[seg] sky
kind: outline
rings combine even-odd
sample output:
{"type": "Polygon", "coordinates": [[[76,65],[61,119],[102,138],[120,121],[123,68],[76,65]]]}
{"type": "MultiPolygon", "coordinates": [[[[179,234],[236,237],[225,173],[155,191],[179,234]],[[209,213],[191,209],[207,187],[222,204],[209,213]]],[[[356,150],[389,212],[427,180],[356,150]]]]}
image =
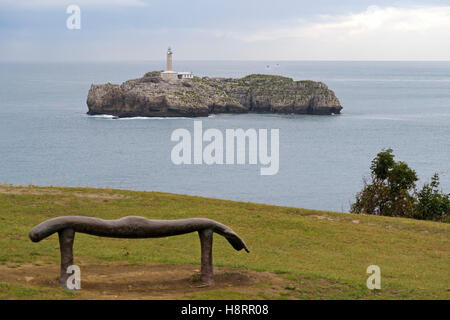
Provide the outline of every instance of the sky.
{"type": "Polygon", "coordinates": [[[414,60],[450,60],[450,0],[393,0],[389,1],[343,0],[169,0],[0,0],[0,61],[127,61],[162,60],[168,45],[172,47],[176,58],[180,60],[414,60]],[[70,4],[78,5],[81,11],[81,29],[68,29],[65,24],[70,15],[66,11],[70,4]]]}

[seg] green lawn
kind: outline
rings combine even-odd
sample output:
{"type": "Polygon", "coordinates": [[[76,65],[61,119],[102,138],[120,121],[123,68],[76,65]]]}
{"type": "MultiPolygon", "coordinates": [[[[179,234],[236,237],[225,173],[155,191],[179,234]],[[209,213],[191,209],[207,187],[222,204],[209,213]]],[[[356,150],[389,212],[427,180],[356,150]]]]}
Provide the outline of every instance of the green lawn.
{"type": "MultiPolygon", "coordinates": [[[[32,243],[28,237],[29,230],[35,225],[49,218],[65,215],[82,215],[113,219],[129,215],[143,216],[152,219],[175,219],[191,217],[204,217],[216,220],[233,228],[245,240],[252,253],[236,252],[222,236],[214,236],[214,265],[227,267],[260,271],[269,271],[291,281],[291,285],[279,293],[279,298],[314,299],[450,299],[450,224],[395,218],[348,214],[247,203],[154,192],[138,192],[108,189],[20,187],[0,186],[0,264],[13,268],[25,264],[59,264],[59,248],[56,234],[38,243],[32,243]],[[374,292],[366,289],[366,268],[373,263],[381,268],[381,290],[374,292]],[[297,290],[307,286],[308,290],[297,290]]],[[[195,233],[181,236],[159,239],[109,239],[77,234],[75,241],[75,262],[82,258],[83,263],[130,264],[162,263],[169,264],[199,264],[199,238],[195,233]]],[[[32,298],[49,297],[66,299],[75,296],[55,289],[20,286],[13,283],[0,283],[0,298],[32,298]]],[[[187,296],[191,298],[246,298],[239,290],[212,288],[187,296]]]]}

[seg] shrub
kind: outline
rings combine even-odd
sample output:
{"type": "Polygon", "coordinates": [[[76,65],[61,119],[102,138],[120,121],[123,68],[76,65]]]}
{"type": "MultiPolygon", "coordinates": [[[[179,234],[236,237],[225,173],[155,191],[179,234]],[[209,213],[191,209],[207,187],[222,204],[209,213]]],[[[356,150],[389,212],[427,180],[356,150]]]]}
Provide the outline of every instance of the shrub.
{"type": "Polygon", "coordinates": [[[420,191],[416,191],[416,182],[418,179],[415,171],[410,168],[405,162],[395,162],[392,148],[382,151],[372,160],[371,167],[371,179],[370,183],[363,179],[364,185],[362,191],[357,194],[355,203],[352,204],[350,211],[354,213],[363,213],[387,216],[406,217],[424,220],[431,220],[449,222],[450,218],[450,194],[445,194],[439,188],[440,183],[438,174],[434,173],[430,183],[426,183],[420,191]]]}
{"type": "Polygon", "coordinates": [[[413,217],[415,208],[415,200],[414,196],[415,188],[415,183],[418,179],[416,173],[405,162],[395,162],[392,148],[379,152],[371,164],[371,183],[364,182],[363,190],[356,195],[356,201],[351,207],[351,212],[356,213],[363,213],[379,215],[403,217],[413,217]]]}
{"type": "Polygon", "coordinates": [[[417,191],[417,198],[416,209],[413,217],[417,219],[428,220],[444,221],[448,222],[450,214],[450,194],[445,194],[439,190],[439,183],[440,185],[439,177],[436,172],[431,179],[431,183],[426,183],[418,193],[417,191]]]}

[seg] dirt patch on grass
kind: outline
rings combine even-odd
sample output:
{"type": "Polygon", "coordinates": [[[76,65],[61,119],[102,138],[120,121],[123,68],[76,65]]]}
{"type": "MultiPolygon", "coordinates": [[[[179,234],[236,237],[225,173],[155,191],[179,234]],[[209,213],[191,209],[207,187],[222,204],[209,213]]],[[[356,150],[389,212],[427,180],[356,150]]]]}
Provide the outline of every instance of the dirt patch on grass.
{"type": "MultiPolygon", "coordinates": [[[[289,281],[274,273],[253,271],[219,267],[215,267],[215,284],[211,286],[206,286],[199,280],[199,267],[194,265],[174,265],[158,264],[136,265],[116,264],[112,266],[104,265],[81,265],[81,282],[82,289],[75,295],[74,299],[178,299],[187,298],[200,294],[207,294],[207,291],[228,290],[235,291],[242,295],[254,298],[262,298],[267,297],[278,298],[282,290],[289,285],[289,281]]],[[[59,266],[51,265],[40,266],[30,265],[23,265],[12,268],[5,266],[0,266],[0,283],[15,284],[25,287],[42,288],[64,290],[58,285],[59,266]]]]}
{"type": "Polygon", "coordinates": [[[331,218],[330,216],[322,215],[307,215],[307,217],[312,217],[316,218],[320,220],[336,221],[340,221],[339,219],[335,218],[331,218]]]}

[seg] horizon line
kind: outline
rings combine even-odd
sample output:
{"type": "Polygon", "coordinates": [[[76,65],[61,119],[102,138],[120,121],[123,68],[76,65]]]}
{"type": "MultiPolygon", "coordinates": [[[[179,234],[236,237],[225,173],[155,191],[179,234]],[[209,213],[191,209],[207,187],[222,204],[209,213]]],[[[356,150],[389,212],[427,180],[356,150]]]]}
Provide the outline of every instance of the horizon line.
{"type": "MultiPolygon", "coordinates": [[[[265,60],[261,59],[178,59],[175,61],[188,62],[205,62],[224,61],[247,62],[272,62],[270,61],[279,62],[450,62],[450,59],[446,60],[401,60],[389,59],[381,60],[373,59],[375,60],[367,59],[320,59],[278,59],[269,59],[265,60]]],[[[0,63],[83,63],[81,62],[90,63],[105,63],[118,62],[116,63],[125,62],[158,62],[165,61],[165,59],[125,59],[121,60],[117,59],[111,60],[46,60],[1,60],[0,58],[0,63]]]]}

